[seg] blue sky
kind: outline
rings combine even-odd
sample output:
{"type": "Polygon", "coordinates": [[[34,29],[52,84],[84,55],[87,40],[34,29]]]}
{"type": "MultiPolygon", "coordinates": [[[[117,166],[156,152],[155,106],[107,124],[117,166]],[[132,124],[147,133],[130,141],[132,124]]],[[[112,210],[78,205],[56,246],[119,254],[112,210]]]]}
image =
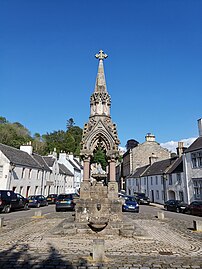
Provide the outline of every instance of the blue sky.
{"type": "Polygon", "coordinates": [[[105,0],[101,1],[89,0],[0,0],[0,7],[0,115],[6,117],[11,122],[17,121],[21,123],[31,131],[32,135],[37,132],[41,134],[61,129],[65,130],[66,120],[72,117],[77,125],[83,128],[84,123],[88,121],[90,110],[89,106],[90,96],[94,89],[98,63],[94,56],[101,48],[109,56],[104,63],[107,87],[112,100],[111,112],[112,120],[116,123],[121,146],[125,146],[127,140],[133,138],[142,143],[147,132],[154,133],[159,144],[171,141],[178,141],[198,136],[197,120],[202,117],[202,108],[201,104],[202,94],[202,0],[123,0],[105,0]]]}

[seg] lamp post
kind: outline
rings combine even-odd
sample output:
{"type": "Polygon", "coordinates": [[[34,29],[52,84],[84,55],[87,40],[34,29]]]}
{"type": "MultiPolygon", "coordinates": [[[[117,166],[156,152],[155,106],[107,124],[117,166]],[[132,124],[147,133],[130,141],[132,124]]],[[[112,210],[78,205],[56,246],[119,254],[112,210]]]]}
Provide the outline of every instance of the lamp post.
{"type": "Polygon", "coordinates": [[[43,188],[44,174],[44,166],[42,164],[42,175],[41,188],[41,195],[43,195],[43,188]]]}
{"type": "Polygon", "coordinates": [[[9,179],[8,189],[10,190],[11,188],[11,184],[13,176],[13,171],[15,167],[16,166],[12,163],[10,163],[10,167],[9,170],[10,174],[9,179]]]}
{"type": "Polygon", "coordinates": [[[164,197],[164,201],[165,203],[167,199],[166,190],[166,182],[167,178],[164,172],[162,176],[163,178],[163,185],[164,197]]]}

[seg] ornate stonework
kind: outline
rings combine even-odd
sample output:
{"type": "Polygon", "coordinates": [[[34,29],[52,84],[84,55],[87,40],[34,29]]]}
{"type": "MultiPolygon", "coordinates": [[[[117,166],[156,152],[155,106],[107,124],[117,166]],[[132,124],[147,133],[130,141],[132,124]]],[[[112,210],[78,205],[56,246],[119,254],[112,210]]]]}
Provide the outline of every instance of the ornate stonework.
{"type": "Polygon", "coordinates": [[[94,91],[90,99],[90,115],[88,123],[85,124],[83,131],[81,154],[81,156],[88,154],[92,155],[98,144],[105,150],[107,156],[110,157],[113,150],[113,155],[117,157],[118,155],[118,146],[120,143],[118,137],[116,126],[112,121],[110,116],[111,100],[110,96],[107,90],[104,72],[103,59],[107,59],[107,56],[101,49],[99,53],[95,55],[99,60],[98,72],[94,91]]]}
{"type": "Polygon", "coordinates": [[[103,60],[107,58],[107,55],[101,50],[96,56],[99,60],[98,72],[94,91],[90,99],[90,114],[89,121],[84,126],[81,147],[81,151],[80,155],[82,156],[84,165],[84,176],[80,191],[80,198],[76,204],[76,220],[80,228],[82,223],[84,228],[90,227],[94,231],[101,231],[102,229],[109,230],[111,234],[114,225],[118,222],[122,222],[122,202],[118,197],[118,186],[115,177],[115,171],[116,161],[119,155],[118,146],[120,142],[119,141],[116,126],[112,121],[110,116],[111,100],[110,96],[107,91],[104,72],[103,60]],[[91,165],[90,161],[94,151],[99,148],[103,150],[106,154],[108,161],[108,176],[105,171],[98,169],[100,165],[95,165],[91,165]],[[97,169],[92,169],[95,166],[97,169]],[[90,179],[92,175],[93,180],[90,179]]]}

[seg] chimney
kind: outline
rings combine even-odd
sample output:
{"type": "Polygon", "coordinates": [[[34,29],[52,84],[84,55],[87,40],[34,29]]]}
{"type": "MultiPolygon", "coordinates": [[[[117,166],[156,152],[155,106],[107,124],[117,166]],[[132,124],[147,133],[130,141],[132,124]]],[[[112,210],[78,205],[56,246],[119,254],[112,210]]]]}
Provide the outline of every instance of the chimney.
{"type": "Polygon", "coordinates": [[[155,136],[153,134],[149,133],[147,133],[147,135],[145,137],[146,141],[149,142],[154,142],[155,140],[155,136]]]}
{"type": "Polygon", "coordinates": [[[199,137],[202,137],[202,118],[201,118],[199,119],[198,120],[198,127],[199,133],[199,137]]]}
{"type": "Polygon", "coordinates": [[[181,157],[184,152],[185,148],[186,149],[188,148],[184,147],[183,142],[178,142],[178,147],[176,148],[178,157],[181,157]]]}
{"type": "Polygon", "coordinates": [[[26,144],[28,145],[24,145],[20,146],[20,150],[25,152],[29,154],[30,155],[32,155],[33,151],[33,148],[31,144],[31,141],[26,144]]]}
{"type": "Polygon", "coordinates": [[[149,157],[149,164],[151,165],[155,162],[157,161],[158,157],[153,153],[152,152],[152,156],[149,157]]]}

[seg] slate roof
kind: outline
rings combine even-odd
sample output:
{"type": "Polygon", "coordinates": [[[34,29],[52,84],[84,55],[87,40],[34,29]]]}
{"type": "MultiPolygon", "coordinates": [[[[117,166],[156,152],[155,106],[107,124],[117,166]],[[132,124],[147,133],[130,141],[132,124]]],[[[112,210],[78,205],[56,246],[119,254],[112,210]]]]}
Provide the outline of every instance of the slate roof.
{"type": "Polygon", "coordinates": [[[26,152],[20,150],[3,144],[0,144],[0,149],[2,152],[13,164],[18,165],[26,166],[39,169],[43,169],[42,168],[38,162],[30,155],[26,152]]]}
{"type": "Polygon", "coordinates": [[[176,159],[176,157],[174,158],[166,159],[161,161],[155,162],[144,172],[142,176],[157,175],[161,174],[166,173],[168,169],[173,163],[176,159]]]}
{"type": "Polygon", "coordinates": [[[71,176],[74,176],[72,172],[63,164],[60,164],[59,162],[59,169],[60,173],[71,176]]]}
{"type": "Polygon", "coordinates": [[[75,157],[74,160],[77,164],[78,164],[81,169],[83,169],[83,167],[80,163],[75,157]]]}
{"type": "Polygon", "coordinates": [[[185,153],[191,152],[197,150],[202,149],[202,137],[198,137],[185,151],[185,153]]]}
{"type": "Polygon", "coordinates": [[[175,160],[177,161],[174,161],[174,162],[167,171],[167,173],[174,173],[183,172],[183,161],[182,157],[179,158],[175,160]]]}
{"type": "Polygon", "coordinates": [[[39,163],[42,168],[43,166],[43,169],[47,171],[51,171],[51,169],[50,169],[42,156],[35,153],[32,154],[32,155],[35,160],[39,163]]]}
{"type": "Polygon", "coordinates": [[[72,165],[75,170],[80,171],[80,169],[71,161],[73,160],[69,160],[70,164],[72,165]]]}
{"type": "Polygon", "coordinates": [[[49,167],[53,167],[53,165],[56,159],[52,157],[48,156],[43,156],[44,159],[48,166],[49,167]]]}
{"type": "Polygon", "coordinates": [[[135,170],[135,172],[129,177],[137,178],[142,176],[142,175],[146,170],[149,166],[150,165],[145,165],[147,166],[140,167],[135,170]]]}

